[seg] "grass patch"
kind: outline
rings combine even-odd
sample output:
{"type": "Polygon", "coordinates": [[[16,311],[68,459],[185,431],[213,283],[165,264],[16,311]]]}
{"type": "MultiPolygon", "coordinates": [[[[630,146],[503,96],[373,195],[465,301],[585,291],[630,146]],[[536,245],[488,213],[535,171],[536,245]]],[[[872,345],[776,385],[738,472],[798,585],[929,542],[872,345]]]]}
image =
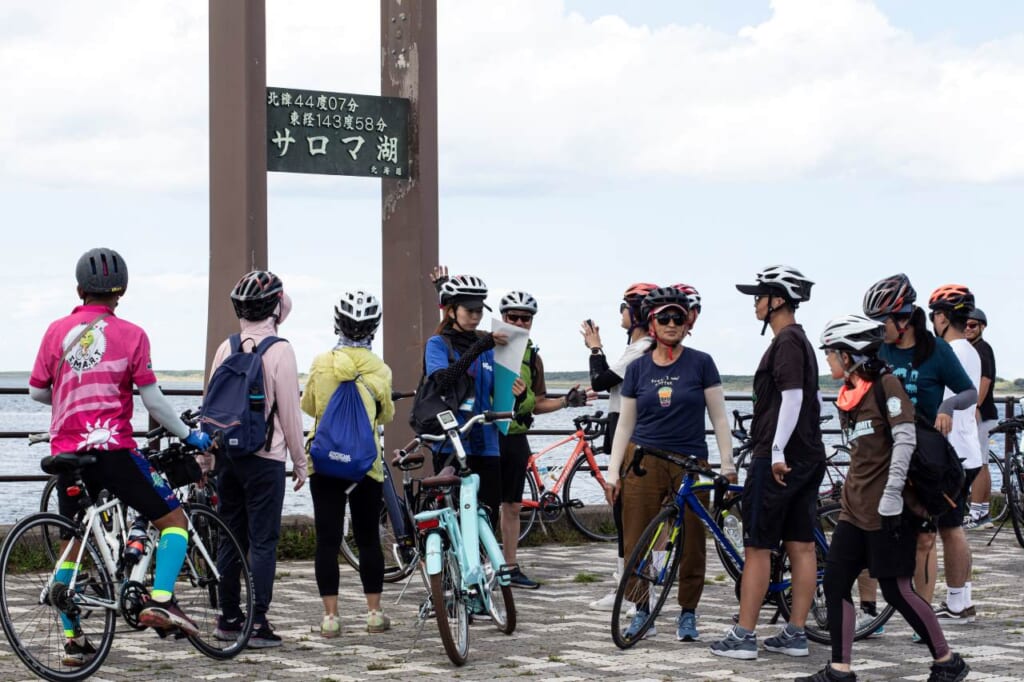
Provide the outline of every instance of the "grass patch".
{"type": "Polygon", "coordinates": [[[565,661],[559,656],[555,654],[549,654],[546,659],[550,662],[561,663],[565,661]]]}
{"type": "Polygon", "coordinates": [[[586,572],[579,572],[573,579],[573,583],[590,583],[599,582],[601,579],[597,576],[593,574],[586,572]]]}
{"type": "Polygon", "coordinates": [[[386,663],[376,662],[372,662],[367,665],[367,670],[369,671],[388,670],[391,666],[386,663]]]}
{"type": "Polygon", "coordinates": [[[712,579],[716,582],[721,582],[725,581],[727,576],[724,574],[719,573],[712,579]]]}
{"type": "Polygon", "coordinates": [[[277,552],[279,560],[312,560],[315,553],[315,534],[312,524],[307,526],[291,525],[282,527],[277,552]]]}

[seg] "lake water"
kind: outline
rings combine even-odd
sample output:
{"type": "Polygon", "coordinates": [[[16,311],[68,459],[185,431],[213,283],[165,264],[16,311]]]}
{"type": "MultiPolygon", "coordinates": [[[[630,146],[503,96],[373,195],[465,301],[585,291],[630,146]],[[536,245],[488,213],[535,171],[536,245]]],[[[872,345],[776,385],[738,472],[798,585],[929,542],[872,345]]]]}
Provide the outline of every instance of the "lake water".
{"type": "MultiPolygon", "coordinates": [[[[0,431],[44,432],[49,429],[50,407],[33,401],[26,395],[0,395],[0,431]]],[[[48,452],[48,443],[29,447],[25,441],[13,439],[0,439],[0,475],[43,475],[38,465],[39,459],[48,452]]],[[[37,509],[44,482],[12,483],[2,482],[0,488],[0,523],[7,524],[37,509]]],[[[607,410],[606,401],[600,400],[590,407],[565,410],[537,416],[534,425],[535,429],[571,429],[573,417],[597,410],[607,410]]],[[[288,484],[284,504],[284,514],[312,514],[312,505],[307,486],[295,493],[288,484]]],[[[199,397],[184,396],[168,396],[169,400],[179,412],[199,406],[199,397]]],[[[133,427],[139,432],[148,427],[148,415],[140,400],[136,397],[133,427]]],[[[561,437],[547,436],[532,436],[530,440],[534,451],[558,441],[561,437]]],[[[570,453],[570,446],[565,446],[544,459],[559,464],[570,453]]],[[[750,410],[750,401],[730,401],[726,404],[730,412],[735,408],[745,413],[750,410]]],[[[707,440],[712,464],[720,462],[714,437],[709,436],[707,440]]],[[[198,389],[201,385],[184,382],[164,383],[165,388],[198,389]]],[[[26,387],[26,382],[0,378],[0,387],[26,387]]],[[[1001,483],[998,470],[992,466],[993,490],[998,490],[1001,483]]],[[[1002,453],[1003,443],[1001,435],[990,444],[994,451],[1002,453]]],[[[839,440],[838,435],[825,435],[826,445],[839,440]]],[[[834,414],[835,409],[832,403],[826,403],[826,412],[834,414]]],[[[306,429],[312,428],[312,419],[304,415],[306,429]]],[[[835,419],[825,426],[835,428],[835,419]]]]}

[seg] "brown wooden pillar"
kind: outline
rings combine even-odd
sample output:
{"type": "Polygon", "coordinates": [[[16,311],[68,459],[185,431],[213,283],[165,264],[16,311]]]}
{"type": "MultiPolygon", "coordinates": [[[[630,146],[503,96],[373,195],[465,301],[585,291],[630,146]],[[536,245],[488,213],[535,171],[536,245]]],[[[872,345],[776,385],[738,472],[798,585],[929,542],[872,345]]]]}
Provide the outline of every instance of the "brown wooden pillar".
{"type": "MultiPolygon", "coordinates": [[[[437,6],[434,0],[381,0],[381,95],[411,99],[410,134],[410,178],[403,181],[383,180],[382,198],[383,324],[384,358],[393,371],[395,390],[406,391],[414,390],[422,371],[422,351],[424,342],[433,332],[438,320],[437,298],[428,276],[438,259],[437,24],[437,6]]],[[[403,400],[397,404],[395,423],[386,432],[386,451],[405,445],[411,436],[407,420],[411,400],[403,400]]]]}
{"type": "Polygon", "coordinates": [[[232,287],[243,274],[253,269],[264,269],[268,267],[267,238],[265,9],[265,0],[209,0],[210,180],[210,260],[206,357],[204,370],[208,372],[216,349],[226,336],[239,330],[229,297],[232,287]]]}

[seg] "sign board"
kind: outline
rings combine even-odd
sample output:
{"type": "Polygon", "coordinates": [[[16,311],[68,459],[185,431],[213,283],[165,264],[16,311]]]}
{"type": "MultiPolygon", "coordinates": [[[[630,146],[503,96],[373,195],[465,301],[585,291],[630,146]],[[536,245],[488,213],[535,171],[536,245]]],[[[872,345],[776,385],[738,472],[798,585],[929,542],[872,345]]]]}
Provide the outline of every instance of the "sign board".
{"type": "Polygon", "coordinates": [[[282,88],[267,88],[267,171],[366,176],[396,179],[409,178],[409,121],[410,103],[409,99],[282,88]]]}

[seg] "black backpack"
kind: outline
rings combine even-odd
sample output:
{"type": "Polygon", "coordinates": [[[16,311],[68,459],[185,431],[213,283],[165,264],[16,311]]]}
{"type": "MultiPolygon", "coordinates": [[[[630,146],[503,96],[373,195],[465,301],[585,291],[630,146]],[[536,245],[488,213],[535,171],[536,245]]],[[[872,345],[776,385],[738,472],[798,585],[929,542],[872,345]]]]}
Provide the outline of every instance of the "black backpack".
{"type": "MultiPolygon", "coordinates": [[[[944,436],[921,416],[917,414],[915,418],[916,444],[907,473],[906,482],[930,515],[938,516],[957,508],[956,501],[961,494],[965,479],[965,473],[961,461],[954,448],[944,436]]],[[[874,384],[873,390],[883,418],[886,414],[886,398],[880,377],[874,384]]]]}
{"type": "MultiPolygon", "coordinates": [[[[446,410],[457,413],[461,404],[474,392],[475,384],[474,378],[467,374],[461,375],[455,383],[446,389],[442,389],[438,383],[439,371],[427,377],[424,356],[424,371],[417,388],[409,419],[410,425],[416,434],[431,434],[440,435],[444,433],[437,419],[437,414],[446,410]]],[[[448,339],[440,335],[447,347],[449,366],[455,362],[454,351],[448,339]]]]}

